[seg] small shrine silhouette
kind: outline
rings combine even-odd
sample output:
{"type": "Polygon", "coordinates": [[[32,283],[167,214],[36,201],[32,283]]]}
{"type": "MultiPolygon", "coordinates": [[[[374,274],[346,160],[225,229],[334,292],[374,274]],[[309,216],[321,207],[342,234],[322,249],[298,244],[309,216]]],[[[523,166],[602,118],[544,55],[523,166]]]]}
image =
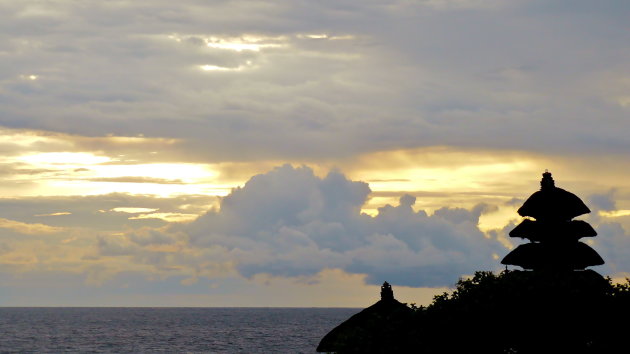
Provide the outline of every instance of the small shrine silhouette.
{"type": "Polygon", "coordinates": [[[530,240],[530,243],[520,245],[505,256],[501,262],[505,265],[514,265],[531,270],[582,270],[586,267],[605,264],[603,260],[598,253],[585,243],[578,241],[583,237],[593,237],[597,234],[590,224],[584,221],[571,219],[590,212],[589,208],[574,194],[556,186],[551,174],[545,170],[541,183],[541,189],[530,196],[518,210],[519,215],[532,218],[525,219],[508,234],[512,237],[518,237],[530,240]]]}
{"type": "Polygon", "coordinates": [[[385,281],[381,287],[381,300],[388,301],[394,300],[393,290],[392,289],[390,284],[386,281],[385,281]]]}

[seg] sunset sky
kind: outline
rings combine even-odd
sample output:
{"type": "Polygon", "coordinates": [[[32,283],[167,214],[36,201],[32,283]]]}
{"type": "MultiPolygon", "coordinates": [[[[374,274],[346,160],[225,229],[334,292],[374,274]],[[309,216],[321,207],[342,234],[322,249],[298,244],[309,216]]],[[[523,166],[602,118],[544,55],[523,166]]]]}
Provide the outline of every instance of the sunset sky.
{"type": "Polygon", "coordinates": [[[621,0],[420,0],[250,1],[154,0],[150,1],[0,0],[0,306],[366,306],[378,300],[378,285],[388,280],[400,301],[424,304],[474,270],[501,270],[500,259],[522,241],[506,235],[521,219],[515,211],[537,189],[545,168],[552,172],[557,185],[578,195],[593,212],[580,218],[591,223],[600,235],[588,241],[607,263],[592,269],[620,280],[630,273],[630,2],[621,0]]]}

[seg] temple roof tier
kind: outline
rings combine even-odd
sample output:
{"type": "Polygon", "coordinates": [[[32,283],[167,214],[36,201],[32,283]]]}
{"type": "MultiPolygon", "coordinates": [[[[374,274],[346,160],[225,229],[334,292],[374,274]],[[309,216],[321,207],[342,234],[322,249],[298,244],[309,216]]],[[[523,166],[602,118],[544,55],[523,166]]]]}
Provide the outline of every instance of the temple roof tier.
{"type": "Polygon", "coordinates": [[[528,239],[532,241],[564,241],[577,240],[583,237],[595,237],[597,233],[590,224],[584,221],[580,220],[553,222],[544,222],[525,219],[509,233],[509,237],[518,237],[528,239]]]}
{"type": "Polygon", "coordinates": [[[531,269],[535,270],[544,269],[565,269],[582,270],[590,266],[603,265],[604,261],[598,253],[589,246],[581,242],[577,242],[569,244],[539,243],[532,243],[524,244],[519,246],[504,257],[501,263],[507,265],[513,265],[520,266],[525,269],[531,269]]]}
{"type": "Polygon", "coordinates": [[[560,188],[554,187],[552,188],[543,189],[532,194],[518,210],[518,213],[522,216],[528,216],[540,221],[542,220],[567,221],[582,214],[590,213],[590,209],[585,205],[579,197],[572,193],[560,188]]]}

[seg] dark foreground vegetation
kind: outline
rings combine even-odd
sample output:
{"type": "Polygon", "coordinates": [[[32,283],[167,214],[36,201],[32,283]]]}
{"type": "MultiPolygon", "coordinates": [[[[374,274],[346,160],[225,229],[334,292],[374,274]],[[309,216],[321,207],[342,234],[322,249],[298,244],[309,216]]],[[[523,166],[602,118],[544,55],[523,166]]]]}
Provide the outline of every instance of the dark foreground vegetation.
{"type": "Polygon", "coordinates": [[[585,237],[593,237],[598,234],[588,223],[573,218],[590,212],[589,208],[574,194],[556,186],[550,172],[544,171],[540,190],[532,194],[517,211],[525,219],[508,234],[512,237],[528,239],[529,243],[519,245],[503,258],[502,264],[522,267],[530,271],[506,271],[496,275],[491,272],[478,272],[470,279],[460,280],[452,293],[436,296],[432,304],[427,307],[407,306],[395,300],[390,285],[385,281],[381,290],[382,299],[332,330],[322,340],[316,350],[326,352],[357,353],[630,353],[630,346],[625,339],[630,328],[630,280],[623,284],[615,284],[588,268],[605,262],[594,249],[579,240],[585,237]]]}
{"type": "Polygon", "coordinates": [[[347,320],[324,337],[316,350],[323,352],[356,353],[625,353],[630,351],[626,338],[630,329],[630,280],[623,284],[615,284],[592,270],[580,271],[505,271],[499,274],[488,272],[478,272],[470,279],[459,279],[455,291],[434,297],[434,302],[427,307],[403,304],[392,298],[385,298],[347,320]]]}

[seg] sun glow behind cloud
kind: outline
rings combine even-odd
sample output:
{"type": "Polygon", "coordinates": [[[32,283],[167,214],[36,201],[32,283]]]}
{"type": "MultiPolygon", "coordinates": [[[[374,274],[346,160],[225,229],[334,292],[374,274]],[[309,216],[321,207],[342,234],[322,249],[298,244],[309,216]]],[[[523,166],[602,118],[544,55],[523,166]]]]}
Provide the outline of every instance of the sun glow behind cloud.
{"type": "Polygon", "coordinates": [[[208,72],[213,71],[232,71],[237,72],[252,68],[252,62],[247,60],[246,65],[242,65],[235,67],[225,67],[214,65],[202,65],[200,66],[201,70],[208,72]]]}
{"type": "MultiPolygon", "coordinates": [[[[143,194],[164,197],[176,195],[193,195],[226,196],[233,187],[241,186],[253,175],[267,171],[283,162],[259,161],[237,163],[161,162],[159,153],[150,153],[129,155],[126,149],[156,150],[171,149],[177,141],[140,137],[123,137],[113,136],[93,138],[47,134],[30,131],[18,131],[6,130],[1,139],[8,144],[14,144],[21,154],[5,157],[4,162],[18,164],[10,180],[18,184],[4,189],[2,193],[7,196],[34,195],[95,195],[113,193],[143,194]],[[51,144],[50,151],[22,152],[51,144]],[[81,144],[91,147],[91,151],[81,150],[81,144]]],[[[484,231],[500,227],[516,217],[513,206],[505,204],[521,190],[536,188],[537,177],[544,168],[553,167],[554,171],[572,175],[568,164],[524,152],[460,149],[449,147],[382,151],[361,155],[350,161],[334,160],[309,164],[321,176],[337,165],[352,179],[368,182],[372,193],[362,212],[372,215],[377,214],[377,209],[387,204],[396,205],[401,195],[407,193],[418,197],[414,208],[431,212],[445,205],[471,208],[481,202],[497,206],[495,210],[482,215],[479,225],[484,231]]],[[[133,217],[189,220],[193,214],[180,216],[147,212],[133,217]]]]}
{"type": "Polygon", "coordinates": [[[57,194],[70,195],[75,194],[84,195],[105,194],[119,192],[135,194],[147,194],[165,197],[180,194],[195,194],[226,195],[232,186],[213,182],[216,174],[208,164],[180,163],[152,163],[122,164],[109,163],[92,165],[85,169],[80,169],[78,164],[70,164],[62,167],[57,165],[63,174],[42,181],[50,190],[57,194]]]}
{"type": "Polygon", "coordinates": [[[603,210],[598,212],[599,215],[604,217],[613,218],[621,217],[626,216],[630,216],[630,210],[622,210],[604,211],[603,210]]]}
{"type": "MultiPolygon", "coordinates": [[[[464,150],[442,147],[385,151],[362,155],[351,162],[338,162],[344,164],[344,170],[352,179],[369,182],[373,194],[361,211],[371,215],[377,215],[377,209],[387,204],[396,205],[401,195],[407,193],[418,197],[414,209],[431,212],[445,205],[454,205],[465,208],[471,208],[482,202],[497,206],[494,210],[483,215],[480,220],[480,226],[484,231],[501,227],[514,218],[514,207],[504,203],[513,198],[514,191],[523,188],[523,182],[538,174],[546,162],[539,157],[516,152],[502,152],[464,150]]],[[[138,158],[131,160],[113,154],[85,152],[49,152],[23,155],[15,159],[31,168],[50,171],[36,178],[39,187],[30,191],[30,195],[93,195],[115,193],[143,194],[164,197],[187,194],[226,196],[233,187],[240,186],[254,174],[265,172],[270,166],[259,161],[241,166],[245,172],[226,180],[222,165],[198,163],[147,163],[138,158]]],[[[159,218],[169,221],[191,221],[196,214],[177,215],[146,210],[140,215],[131,216],[135,219],[159,218]]],[[[329,168],[324,165],[315,168],[325,174],[329,168]]]]}
{"type": "MultiPolygon", "coordinates": [[[[92,195],[113,193],[148,194],[162,197],[179,194],[226,195],[234,185],[217,182],[217,173],[210,164],[200,163],[179,163],[151,162],[156,157],[153,153],[130,158],[113,150],[109,152],[69,151],[55,151],[22,153],[16,156],[5,156],[2,161],[13,169],[14,175],[4,177],[16,184],[9,190],[4,190],[3,194],[9,196],[32,195],[92,195]]],[[[84,137],[58,136],[43,136],[33,132],[13,132],[6,143],[16,145],[16,149],[27,150],[37,146],[51,145],[51,150],[62,146],[69,150],[77,149],[76,145],[81,143],[84,137]]],[[[117,148],[119,144],[135,145],[141,141],[123,137],[106,137],[94,142],[105,148],[109,146],[117,148]]],[[[151,145],[151,139],[137,138],[151,145]]]]}
{"type": "Polygon", "coordinates": [[[166,36],[170,39],[180,43],[186,40],[193,39],[203,41],[204,45],[209,48],[239,52],[248,51],[258,52],[264,49],[273,48],[282,48],[288,46],[288,38],[285,36],[281,36],[275,37],[259,35],[249,35],[245,34],[237,37],[219,36],[209,36],[197,34],[182,35],[178,34],[173,34],[166,36]]]}
{"type": "Polygon", "coordinates": [[[33,165],[43,167],[66,166],[78,167],[80,166],[101,164],[112,160],[111,158],[104,156],[98,156],[91,153],[79,152],[52,152],[48,153],[40,153],[22,156],[16,159],[33,165]]]}
{"type": "Polygon", "coordinates": [[[198,214],[176,213],[150,213],[146,214],[142,214],[128,218],[131,220],[152,219],[160,219],[169,222],[187,222],[195,220],[199,216],[198,214]]]}
{"type": "MultiPolygon", "coordinates": [[[[537,156],[516,151],[499,153],[490,151],[478,150],[479,151],[442,147],[385,151],[364,155],[353,161],[348,173],[354,178],[369,182],[371,188],[378,196],[395,198],[395,194],[404,191],[417,194],[427,200],[439,199],[443,202],[446,198],[459,199],[463,206],[470,206],[469,202],[478,202],[485,199],[509,200],[519,187],[533,175],[539,174],[541,167],[545,165],[546,159],[537,156]]],[[[440,204],[426,205],[431,209],[440,204]]]]}
{"type": "Polygon", "coordinates": [[[20,75],[20,79],[21,78],[25,80],[35,81],[35,80],[39,79],[39,75],[31,74],[29,75],[20,75]]]}
{"type": "MultiPolygon", "coordinates": [[[[259,51],[266,48],[278,48],[285,47],[286,43],[266,43],[269,39],[262,37],[256,37],[247,36],[240,38],[225,39],[221,38],[213,37],[206,39],[206,45],[211,48],[238,51],[236,52],[247,51],[259,51]]],[[[286,40],[283,36],[282,38],[274,38],[274,40],[286,40]]]]}

